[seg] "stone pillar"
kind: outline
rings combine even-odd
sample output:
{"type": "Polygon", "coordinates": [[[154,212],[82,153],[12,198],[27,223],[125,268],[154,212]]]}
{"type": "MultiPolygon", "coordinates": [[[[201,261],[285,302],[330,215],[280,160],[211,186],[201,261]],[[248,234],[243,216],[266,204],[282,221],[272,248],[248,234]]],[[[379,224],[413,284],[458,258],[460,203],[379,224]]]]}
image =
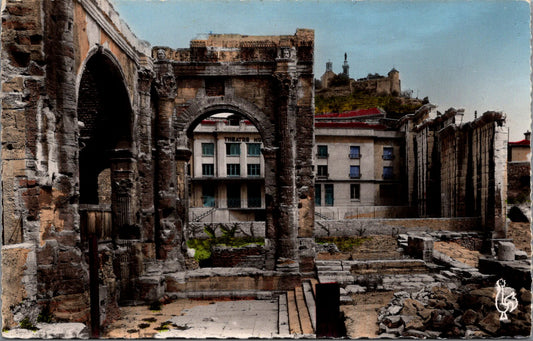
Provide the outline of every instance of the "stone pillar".
{"type": "Polygon", "coordinates": [[[135,220],[136,207],[135,198],[137,197],[136,193],[135,182],[136,169],[137,163],[130,150],[124,149],[116,149],[111,152],[110,162],[111,164],[111,174],[112,194],[111,207],[113,223],[113,228],[119,231],[114,231],[113,236],[117,236],[121,239],[140,239],[140,229],[135,220]]]}
{"type": "Polygon", "coordinates": [[[276,226],[278,226],[278,221],[276,217],[276,212],[275,208],[278,202],[277,195],[277,187],[276,178],[277,160],[278,148],[263,148],[262,152],[265,164],[264,168],[265,172],[265,209],[266,213],[265,230],[265,247],[267,251],[265,262],[265,266],[267,270],[274,270],[275,268],[277,243],[276,242],[276,226]]]}
{"type": "MultiPolygon", "coordinates": [[[[298,258],[297,231],[298,227],[296,193],[295,165],[295,119],[296,115],[295,108],[296,91],[297,79],[287,72],[277,72],[275,76],[277,80],[278,98],[278,106],[277,125],[279,137],[278,164],[278,196],[279,200],[276,213],[277,223],[277,238],[276,242],[277,254],[277,261],[276,268],[279,270],[298,271],[298,258]]],[[[278,67],[285,65],[282,62],[278,67]]],[[[282,53],[286,56],[285,52],[282,53]]]]}
{"type": "Polygon", "coordinates": [[[176,206],[177,213],[176,218],[176,227],[178,242],[178,246],[181,246],[181,251],[178,255],[179,259],[185,264],[182,256],[187,250],[186,246],[183,242],[184,238],[184,230],[188,223],[189,211],[189,194],[187,178],[187,167],[191,157],[192,153],[188,145],[189,140],[184,132],[178,132],[175,155],[176,167],[176,175],[177,185],[176,191],[177,195],[176,206]]]}
{"type": "Polygon", "coordinates": [[[156,173],[155,177],[156,195],[156,228],[155,239],[158,259],[173,261],[168,263],[177,268],[164,268],[168,271],[176,270],[184,265],[173,260],[178,260],[181,239],[178,232],[179,224],[177,220],[177,193],[176,138],[173,124],[174,118],[174,99],[176,95],[176,80],[169,64],[164,60],[159,60],[156,65],[158,75],[154,83],[158,96],[158,105],[155,119],[156,125],[155,135],[156,145],[156,173]]]}
{"type": "MultiPolygon", "coordinates": [[[[141,234],[141,239],[145,242],[154,242],[154,223],[155,225],[154,215],[155,211],[154,206],[154,176],[152,154],[152,113],[150,91],[155,74],[152,70],[143,67],[138,73],[139,111],[139,115],[138,124],[135,130],[137,133],[137,145],[139,186],[138,191],[139,195],[141,234]]],[[[155,254],[152,249],[150,254],[155,254]]],[[[152,243],[146,245],[154,245],[152,243]]]]}
{"type": "Polygon", "coordinates": [[[494,237],[497,238],[505,238],[507,235],[506,215],[507,199],[507,167],[508,151],[507,147],[508,143],[508,130],[505,124],[505,117],[498,117],[497,115],[493,124],[494,130],[493,141],[493,159],[494,171],[493,169],[494,183],[494,237]]]}

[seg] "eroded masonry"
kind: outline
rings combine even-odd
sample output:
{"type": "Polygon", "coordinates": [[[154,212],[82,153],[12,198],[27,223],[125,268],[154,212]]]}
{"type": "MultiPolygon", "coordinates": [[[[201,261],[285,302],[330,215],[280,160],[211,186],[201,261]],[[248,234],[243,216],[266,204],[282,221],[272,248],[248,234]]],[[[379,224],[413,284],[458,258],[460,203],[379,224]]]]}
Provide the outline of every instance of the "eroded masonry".
{"type": "MultiPolygon", "coordinates": [[[[189,192],[187,186],[187,166],[191,157],[191,138],[197,125],[212,114],[231,113],[247,120],[256,127],[262,142],[261,154],[264,159],[264,191],[265,223],[261,233],[265,238],[264,253],[259,264],[264,273],[208,285],[240,284],[256,290],[288,290],[315,271],[315,237],[324,231],[319,227],[315,230],[314,120],[313,29],[297,29],[295,34],[277,36],[211,35],[191,41],[188,48],[153,47],[135,37],[107,0],[8,0],[2,11],[1,53],[2,63],[1,169],[2,183],[2,326],[15,327],[24,319],[35,321],[44,310],[56,321],[78,321],[97,329],[117,317],[120,305],[155,301],[166,293],[196,290],[201,286],[185,275],[188,231],[189,192]]],[[[490,112],[468,126],[456,124],[456,111],[424,123],[426,116],[421,111],[400,121],[396,128],[405,138],[398,146],[404,160],[409,206],[418,208],[418,216],[481,219],[489,238],[505,236],[505,172],[506,152],[505,117],[490,112]]]]}

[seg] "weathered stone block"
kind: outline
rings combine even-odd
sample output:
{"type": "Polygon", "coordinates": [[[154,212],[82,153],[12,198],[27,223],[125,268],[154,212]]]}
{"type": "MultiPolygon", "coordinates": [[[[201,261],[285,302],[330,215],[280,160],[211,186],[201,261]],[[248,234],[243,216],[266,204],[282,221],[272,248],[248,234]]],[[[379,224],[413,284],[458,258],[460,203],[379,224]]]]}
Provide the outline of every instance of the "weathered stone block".
{"type": "Polygon", "coordinates": [[[14,327],[21,320],[25,317],[31,316],[32,310],[39,309],[36,303],[37,285],[35,282],[37,268],[34,244],[29,243],[2,246],[2,322],[4,327],[14,327]],[[24,302],[30,302],[29,306],[25,306],[17,318],[13,315],[18,305],[24,305],[24,302]]]}
{"type": "Polygon", "coordinates": [[[497,253],[498,260],[503,261],[514,261],[515,259],[515,245],[511,242],[499,242],[498,245],[498,255],[497,253]]]}

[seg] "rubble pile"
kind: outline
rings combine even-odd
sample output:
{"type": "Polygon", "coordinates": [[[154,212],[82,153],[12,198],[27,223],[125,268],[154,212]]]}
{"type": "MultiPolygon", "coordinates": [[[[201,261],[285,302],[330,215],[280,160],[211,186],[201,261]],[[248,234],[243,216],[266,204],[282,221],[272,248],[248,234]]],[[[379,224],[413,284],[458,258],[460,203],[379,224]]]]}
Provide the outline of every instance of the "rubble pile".
{"type": "Polygon", "coordinates": [[[499,336],[529,336],[531,325],[531,292],[523,288],[517,293],[518,307],[508,314],[508,320],[500,322],[500,315],[495,306],[495,288],[482,286],[478,284],[467,284],[460,289],[452,291],[444,286],[436,286],[411,293],[404,291],[396,292],[390,303],[379,311],[378,318],[380,337],[390,338],[403,337],[426,338],[463,338],[477,338],[499,336]]]}

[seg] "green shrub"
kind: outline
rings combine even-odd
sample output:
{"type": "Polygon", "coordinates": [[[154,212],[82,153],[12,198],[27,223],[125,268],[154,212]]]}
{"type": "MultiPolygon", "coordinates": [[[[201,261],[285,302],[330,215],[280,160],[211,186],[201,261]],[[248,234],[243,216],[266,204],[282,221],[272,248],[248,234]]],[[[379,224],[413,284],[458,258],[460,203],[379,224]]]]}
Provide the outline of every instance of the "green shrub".
{"type": "Polygon", "coordinates": [[[29,330],[33,331],[37,331],[39,329],[33,325],[27,317],[20,321],[20,328],[29,330]]]}
{"type": "MultiPolygon", "coordinates": [[[[214,246],[220,245],[230,247],[240,247],[245,246],[251,244],[264,245],[264,239],[255,237],[234,237],[226,235],[221,236],[223,237],[218,237],[206,239],[189,239],[187,242],[188,247],[195,249],[195,254],[194,258],[198,261],[206,260],[211,257],[211,251],[214,246]]],[[[227,233],[231,235],[231,230],[227,233]]]]}

